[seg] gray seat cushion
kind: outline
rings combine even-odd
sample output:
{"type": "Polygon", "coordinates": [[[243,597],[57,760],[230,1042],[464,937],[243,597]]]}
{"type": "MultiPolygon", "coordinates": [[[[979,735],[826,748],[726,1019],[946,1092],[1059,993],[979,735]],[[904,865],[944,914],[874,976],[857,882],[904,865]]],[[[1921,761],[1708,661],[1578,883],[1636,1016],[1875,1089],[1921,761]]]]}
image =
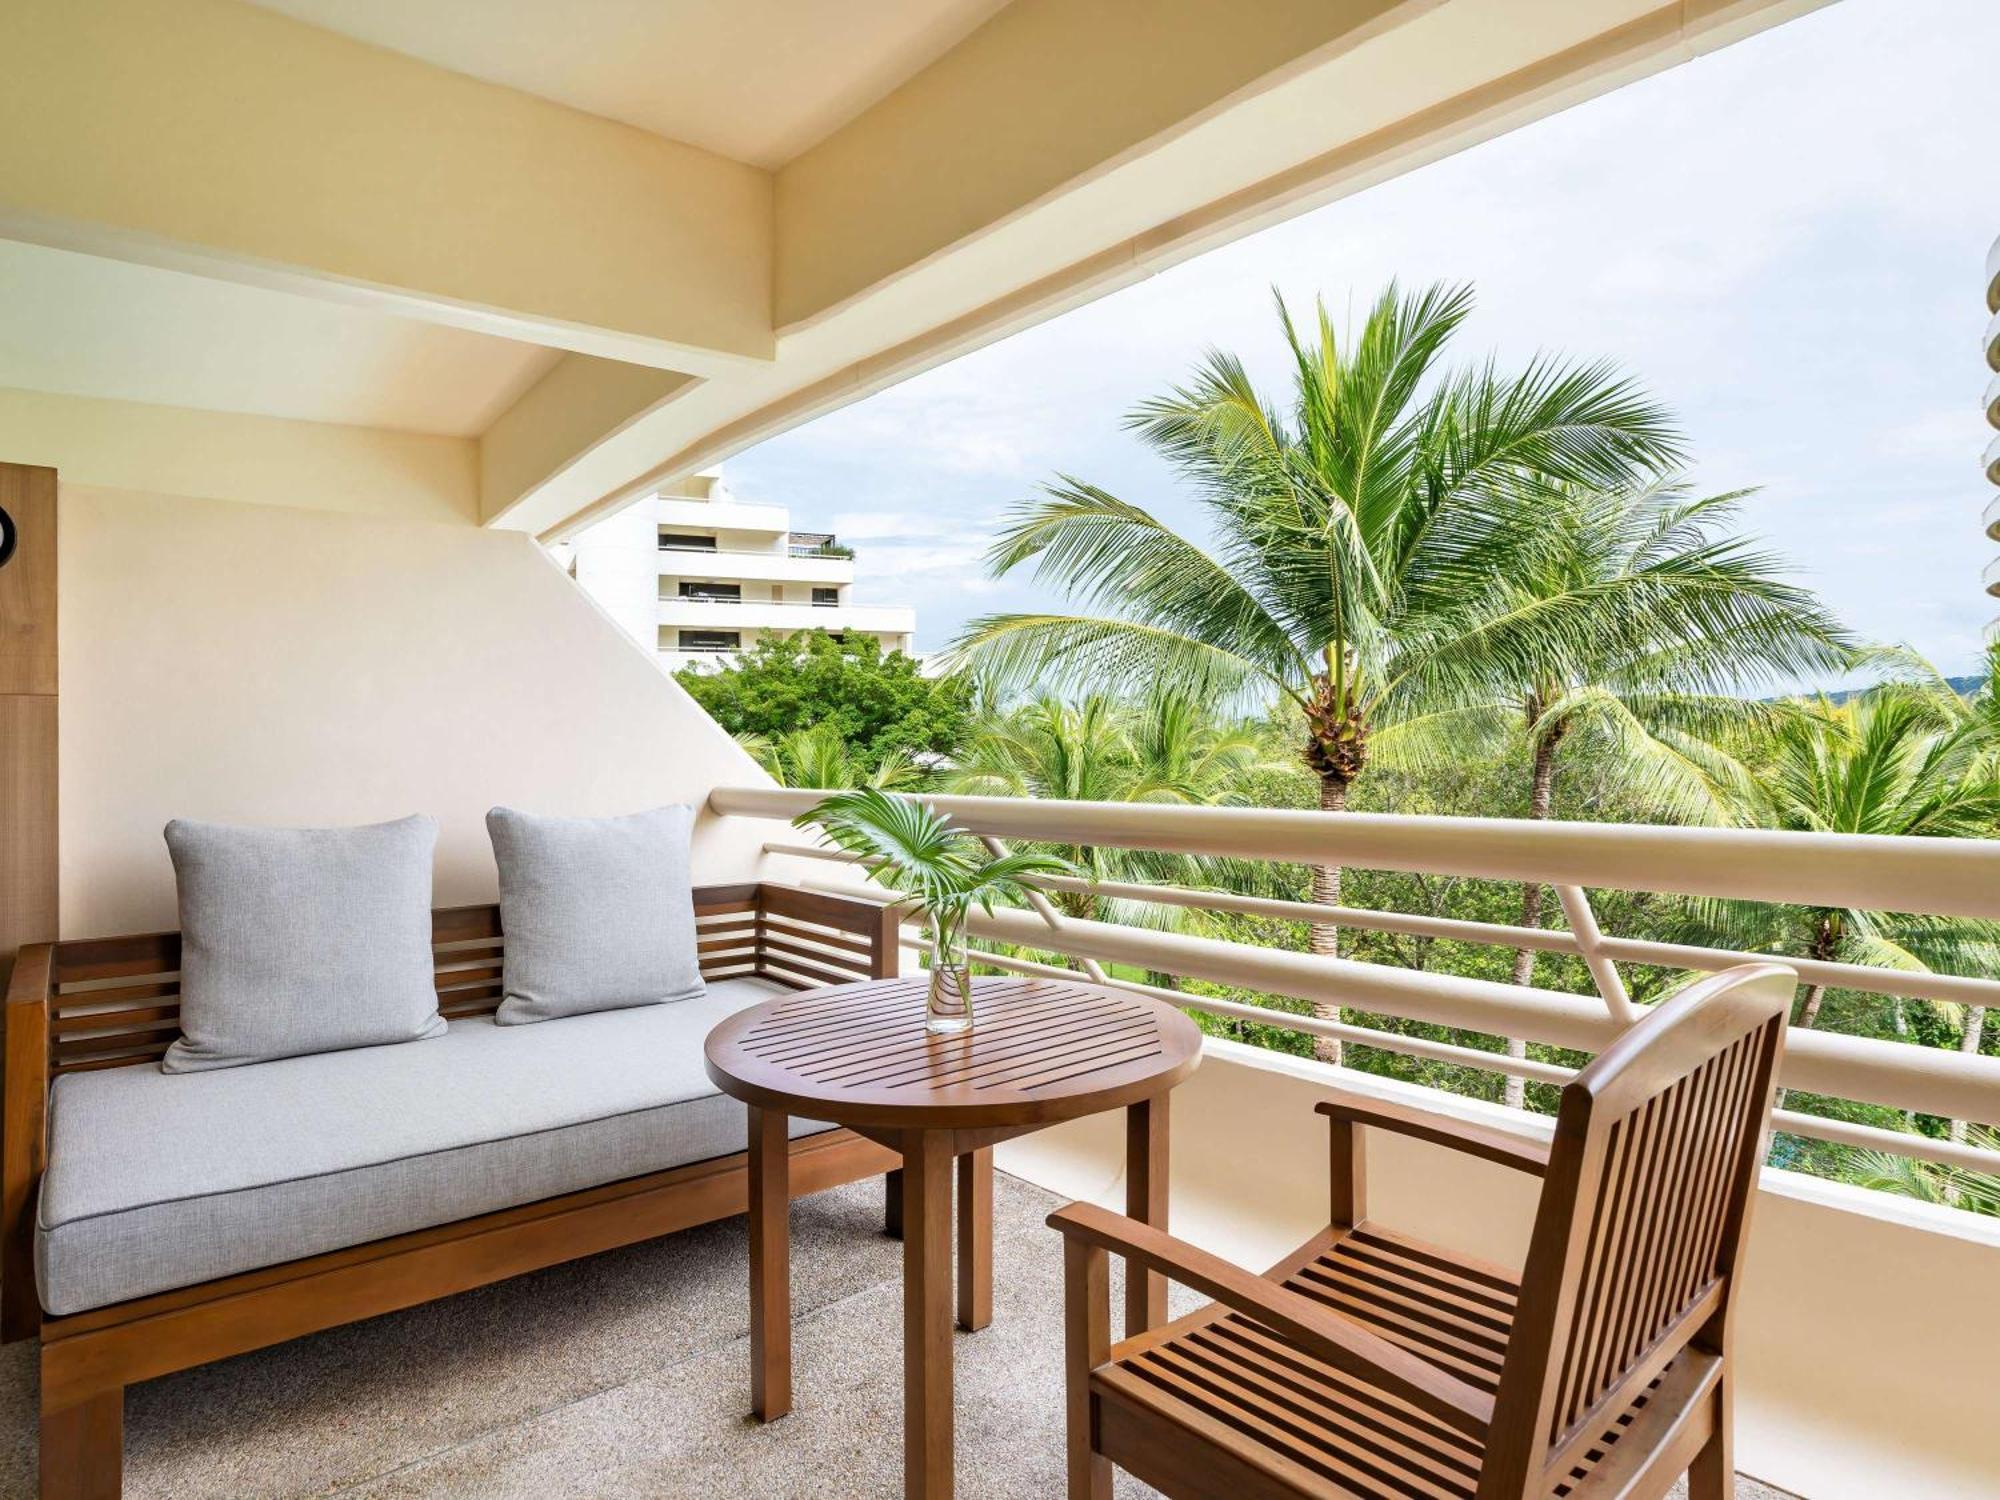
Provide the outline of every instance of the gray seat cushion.
{"type": "Polygon", "coordinates": [[[224,1068],[305,1054],[430,1038],[443,1034],[433,975],[431,896],[436,822],[427,816],[368,826],[324,829],[281,829],[173,821],[164,830],[176,875],[182,936],[180,1021],[183,1035],[170,1046],[160,1066],[168,1073],[224,1068]]]}
{"type": "Polygon", "coordinates": [[[506,939],[503,954],[503,998],[495,1019],[504,1026],[618,1008],[681,1001],[702,993],[690,869],[691,808],[670,806],[630,815],[600,818],[536,817],[496,806],[486,816],[499,876],[499,902],[506,939]]]}
{"type": "MultiPolygon", "coordinates": [[[[445,1035],[424,1044],[337,1052],[175,1077],[141,1065],[65,1075],[54,1086],[36,1242],[40,1297],[50,1313],[66,1314],[739,1151],[746,1145],[744,1107],[716,1091],[703,1070],[703,1038],[720,1019],[783,990],[760,979],[730,979],[681,1004],[602,1012],[529,1027],[498,1027],[487,1018],[452,1022],[445,1035]]],[[[794,1119],[794,1136],[828,1128],[794,1119]]]]}

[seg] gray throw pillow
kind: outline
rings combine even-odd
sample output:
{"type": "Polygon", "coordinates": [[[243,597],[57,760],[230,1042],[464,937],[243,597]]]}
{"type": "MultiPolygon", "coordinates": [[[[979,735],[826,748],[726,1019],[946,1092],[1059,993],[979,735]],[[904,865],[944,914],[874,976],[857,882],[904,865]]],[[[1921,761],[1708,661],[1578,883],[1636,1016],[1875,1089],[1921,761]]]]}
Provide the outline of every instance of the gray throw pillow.
{"type": "Polygon", "coordinates": [[[504,997],[494,1019],[504,1025],[694,998],[705,991],[698,964],[690,869],[691,808],[671,806],[625,816],[604,818],[550,818],[495,807],[486,817],[498,868],[502,928],[504,997]]]}
{"type": "Polygon", "coordinates": [[[164,831],[176,873],[182,939],[180,1037],[168,1049],[161,1066],[168,1074],[229,1067],[291,1056],[427,1038],[444,1032],[435,990],[430,904],[436,822],[415,816],[379,825],[330,829],[270,829],[172,820],[164,831]]]}

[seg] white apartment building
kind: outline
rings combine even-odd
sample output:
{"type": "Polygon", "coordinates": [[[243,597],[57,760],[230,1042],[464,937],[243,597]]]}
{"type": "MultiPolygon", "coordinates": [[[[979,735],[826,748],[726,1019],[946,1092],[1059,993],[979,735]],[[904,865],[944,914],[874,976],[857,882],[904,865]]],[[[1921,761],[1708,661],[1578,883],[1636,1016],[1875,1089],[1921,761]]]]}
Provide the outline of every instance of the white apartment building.
{"type": "Polygon", "coordinates": [[[915,610],[905,606],[856,604],[850,597],[855,573],[854,553],[828,532],[793,531],[788,507],[739,501],[729,490],[720,471],[696,476],[678,492],[651,497],[590,528],[575,539],[570,567],[579,583],[633,636],[655,647],[668,670],[729,657],[766,635],[818,629],[845,636],[870,635],[886,650],[913,651],[915,610]]]}

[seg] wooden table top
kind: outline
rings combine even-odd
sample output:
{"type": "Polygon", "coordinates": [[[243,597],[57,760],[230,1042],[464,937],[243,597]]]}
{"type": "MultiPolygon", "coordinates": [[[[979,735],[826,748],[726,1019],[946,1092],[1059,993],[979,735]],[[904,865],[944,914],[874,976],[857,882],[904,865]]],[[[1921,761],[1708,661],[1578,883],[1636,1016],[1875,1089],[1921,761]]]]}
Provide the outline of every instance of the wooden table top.
{"type": "Polygon", "coordinates": [[[706,1041],[707,1073],[722,1091],[759,1107],[850,1126],[954,1130],[1043,1125],[1128,1105],[1160,1094],[1188,1076],[1200,1062],[1201,1032],[1186,1015],[1164,1002],[1084,981],[1006,977],[975,979],[974,1025],[956,1036],[925,1031],[926,975],[805,990],[751,1007],[713,1028],[706,1041]]]}

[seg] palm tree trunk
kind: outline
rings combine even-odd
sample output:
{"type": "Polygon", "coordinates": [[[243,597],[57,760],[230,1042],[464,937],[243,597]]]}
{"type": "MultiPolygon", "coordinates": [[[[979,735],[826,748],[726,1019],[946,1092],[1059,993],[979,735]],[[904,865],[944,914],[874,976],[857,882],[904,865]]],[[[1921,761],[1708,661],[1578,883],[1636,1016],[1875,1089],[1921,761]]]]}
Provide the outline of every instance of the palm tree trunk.
{"type": "MultiPolygon", "coordinates": [[[[1341,902],[1342,874],[1339,865],[1315,865],[1312,870],[1311,897],[1316,904],[1336,906],[1341,902]]],[[[1346,809],[1349,782],[1337,777],[1322,775],[1320,779],[1320,809],[1326,812],[1340,812],[1346,809]]],[[[1309,946],[1311,953],[1332,957],[1338,955],[1338,926],[1330,922],[1310,924],[1309,946]]],[[[1342,1044],[1338,1038],[1315,1036],[1313,1042],[1314,1057],[1337,1066],[1342,1062],[1342,1044]]],[[[1314,1013],[1317,1018],[1339,1022],[1343,1017],[1343,1007],[1315,1002],[1314,1013]]]]}
{"type": "MultiPolygon", "coordinates": [[[[1795,1028],[1811,1030],[1816,1026],[1827,987],[1823,985],[1809,985],[1805,988],[1803,1003],[1797,1019],[1791,1023],[1795,1028]]],[[[1785,1107],[1789,1090],[1781,1088],[1775,1094],[1774,1108],[1781,1109],[1785,1107]]],[[[1819,949],[1823,943],[1815,942],[1814,958],[1820,957],[1819,949]]]]}
{"type": "MultiPolygon", "coordinates": [[[[1964,1028],[1958,1050],[1964,1055],[1977,1056],[1982,1048],[1986,1007],[1968,1006],[1964,1013],[1964,1028]]],[[[1967,1138],[1967,1124],[1965,1120],[1954,1119],[1950,1123],[1949,1131],[1950,1139],[1955,1143],[1963,1144],[1967,1138]]]]}
{"type": "MultiPolygon", "coordinates": [[[[1529,814],[1530,820],[1548,820],[1552,807],[1553,778],[1560,730],[1535,737],[1529,814]]],[[[1527,883],[1522,886],[1520,925],[1525,928],[1539,928],[1542,924],[1546,889],[1540,883],[1527,883]]],[[[1530,947],[1516,950],[1511,983],[1523,987],[1533,984],[1538,952],[1530,947]]],[[[1525,1107],[1525,1080],[1517,1075],[1506,1075],[1503,1086],[1503,1104],[1516,1109],[1525,1107]]],[[[1524,1060],[1528,1052],[1525,1038],[1509,1037],[1505,1039],[1507,1057],[1524,1060]]],[[[1531,707],[1530,723],[1536,715],[1531,707]]]]}

